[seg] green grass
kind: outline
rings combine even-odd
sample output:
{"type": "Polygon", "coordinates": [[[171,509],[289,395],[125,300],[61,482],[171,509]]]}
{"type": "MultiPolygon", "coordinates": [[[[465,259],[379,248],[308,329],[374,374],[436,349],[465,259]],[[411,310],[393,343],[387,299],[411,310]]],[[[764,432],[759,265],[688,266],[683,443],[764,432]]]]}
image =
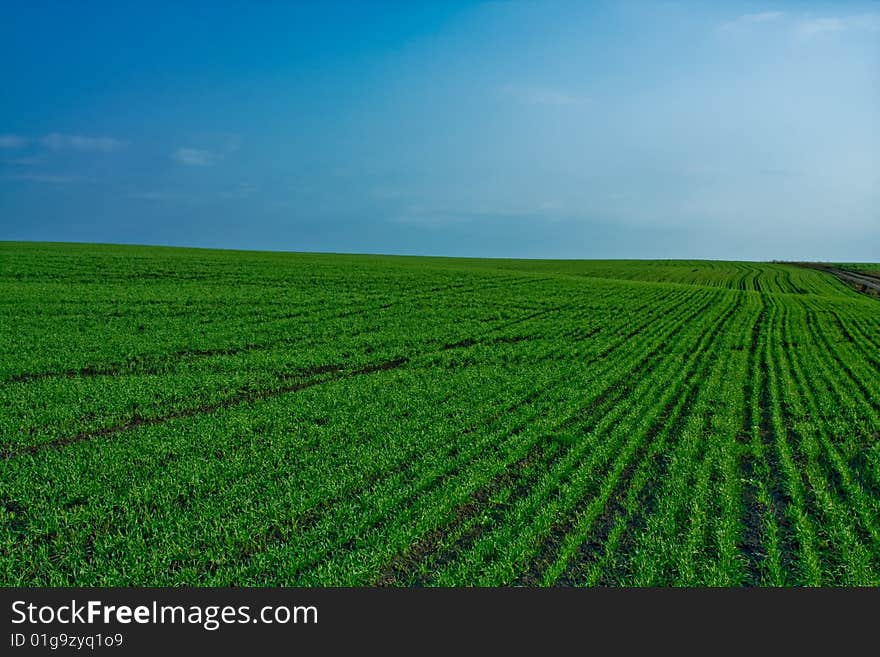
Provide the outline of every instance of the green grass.
{"type": "Polygon", "coordinates": [[[859,273],[880,277],[880,264],[874,263],[842,263],[838,265],[842,269],[859,273]]]}
{"type": "Polygon", "coordinates": [[[69,244],[0,243],[0,585],[880,585],[880,305],[825,272],[780,264],[697,261],[528,261],[269,253],[69,244]]]}

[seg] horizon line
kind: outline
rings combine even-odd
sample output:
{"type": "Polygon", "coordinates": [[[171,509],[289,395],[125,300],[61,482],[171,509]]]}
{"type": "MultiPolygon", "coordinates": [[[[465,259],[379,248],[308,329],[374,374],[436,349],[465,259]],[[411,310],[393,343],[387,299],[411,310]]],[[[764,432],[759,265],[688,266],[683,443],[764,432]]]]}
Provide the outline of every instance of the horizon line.
{"type": "MultiPolygon", "coordinates": [[[[743,263],[778,264],[805,262],[816,263],[832,263],[845,262],[841,260],[813,260],[809,259],[787,260],[778,259],[764,260],[757,260],[726,258],[698,258],[688,257],[672,258],[668,257],[648,258],[622,257],[594,258],[565,258],[514,256],[475,256],[445,255],[425,253],[405,253],[293,250],[257,248],[241,248],[198,246],[179,244],[167,244],[119,242],[63,241],[37,240],[14,240],[0,239],[2,245],[26,244],[33,245],[70,245],[112,247],[132,247],[183,250],[216,251],[220,252],[307,255],[406,258],[423,258],[465,260],[512,260],[568,262],[589,261],[649,261],[686,262],[694,261],[743,263]]],[[[851,260],[847,262],[859,262],[851,260]]]]}

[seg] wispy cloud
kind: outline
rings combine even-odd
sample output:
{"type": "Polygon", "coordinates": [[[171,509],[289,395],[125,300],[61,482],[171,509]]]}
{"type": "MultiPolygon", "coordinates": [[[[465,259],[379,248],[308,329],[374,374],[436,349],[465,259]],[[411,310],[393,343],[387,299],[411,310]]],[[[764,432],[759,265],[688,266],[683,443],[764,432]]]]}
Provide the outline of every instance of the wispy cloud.
{"type": "Polygon", "coordinates": [[[15,149],[24,147],[28,143],[26,138],[18,135],[8,134],[0,135],[0,148],[5,149],[15,149]]]}
{"type": "Polygon", "coordinates": [[[214,156],[210,151],[184,147],[178,149],[173,153],[172,158],[179,163],[188,166],[208,166],[214,163],[214,156]]]}
{"type": "Polygon", "coordinates": [[[242,200],[250,197],[257,191],[254,185],[244,183],[234,187],[221,191],[217,194],[217,198],[221,200],[242,200]]]}
{"type": "Polygon", "coordinates": [[[723,31],[732,31],[740,29],[744,29],[752,26],[771,23],[778,21],[785,16],[784,12],[778,11],[764,11],[764,12],[745,14],[723,24],[719,27],[723,31]]]}
{"type": "Polygon", "coordinates": [[[880,32],[880,14],[815,16],[808,14],[798,16],[787,14],[781,11],[767,11],[742,15],[721,25],[718,30],[723,33],[743,33],[760,26],[774,24],[784,25],[786,29],[790,29],[796,38],[803,40],[829,36],[842,33],[846,31],[857,31],[880,32]]]}
{"type": "Polygon", "coordinates": [[[127,145],[126,141],[108,137],[98,136],[69,135],[58,133],[50,133],[41,139],[42,146],[54,150],[70,150],[82,152],[96,152],[109,153],[124,149],[127,145]]]}
{"type": "Polygon", "coordinates": [[[242,136],[236,133],[202,133],[186,136],[187,141],[198,144],[198,147],[190,146],[182,146],[178,148],[171,154],[171,158],[178,163],[186,166],[201,167],[211,166],[219,163],[231,156],[240,149],[243,142],[242,136]]]}
{"type": "Polygon", "coordinates": [[[157,202],[192,202],[197,200],[197,197],[191,194],[171,191],[136,191],[128,194],[127,198],[157,202]]]}
{"type": "Polygon", "coordinates": [[[766,11],[757,13],[741,15],[736,21],[745,24],[752,24],[765,23],[775,21],[783,17],[785,13],[778,11],[766,11]]]}
{"type": "Polygon", "coordinates": [[[590,98],[555,88],[513,85],[508,85],[502,88],[504,93],[518,102],[529,105],[564,106],[586,105],[591,102],[590,98]]]}
{"type": "Polygon", "coordinates": [[[561,200],[552,198],[526,204],[486,201],[455,203],[441,206],[416,203],[403,205],[396,214],[389,216],[391,221],[397,223],[440,227],[440,226],[482,221],[529,220],[539,220],[553,222],[567,218],[571,218],[576,215],[568,210],[568,204],[561,200]]]}
{"type": "Polygon", "coordinates": [[[810,18],[799,21],[795,29],[798,36],[806,39],[838,32],[842,31],[845,27],[844,20],[838,17],[824,17],[822,18],[810,18]]]}
{"type": "Polygon", "coordinates": [[[4,179],[25,182],[29,182],[51,184],[55,185],[60,184],[66,184],[76,182],[82,180],[78,176],[66,175],[34,174],[14,174],[3,177],[4,179]]]}
{"type": "Polygon", "coordinates": [[[818,17],[806,16],[798,20],[795,25],[795,34],[802,39],[809,39],[837,34],[846,31],[857,31],[880,32],[880,14],[863,14],[864,15],[818,17]]]}
{"type": "Polygon", "coordinates": [[[234,153],[240,149],[243,141],[241,135],[234,133],[226,133],[222,135],[222,149],[227,153],[234,153]]]}
{"type": "Polygon", "coordinates": [[[256,186],[245,183],[224,189],[195,192],[184,190],[131,190],[124,194],[126,198],[163,203],[177,203],[198,205],[246,199],[252,196],[256,191],[256,186]]]}
{"type": "Polygon", "coordinates": [[[19,166],[32,166],[37,165],[43,162],[43,159],[40,157],[33,156],[29,157],[23,157],[19,158],[7,159],[3,161],[5,164],[19,166]]]}

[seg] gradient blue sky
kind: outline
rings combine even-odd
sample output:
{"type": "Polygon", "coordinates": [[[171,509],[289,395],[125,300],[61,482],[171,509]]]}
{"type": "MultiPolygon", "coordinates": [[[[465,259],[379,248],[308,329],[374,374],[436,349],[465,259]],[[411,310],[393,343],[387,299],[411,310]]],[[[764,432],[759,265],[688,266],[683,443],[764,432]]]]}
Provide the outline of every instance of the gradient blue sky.
{"type": "Polygon", "coordinates": [[[0,23],[0,239],[115,242],[288,250],[526,257],[880,260],[880,3],[833,2],[538,2],[444,3],[141,3],[20,3],[4,6],[0,23]]]}

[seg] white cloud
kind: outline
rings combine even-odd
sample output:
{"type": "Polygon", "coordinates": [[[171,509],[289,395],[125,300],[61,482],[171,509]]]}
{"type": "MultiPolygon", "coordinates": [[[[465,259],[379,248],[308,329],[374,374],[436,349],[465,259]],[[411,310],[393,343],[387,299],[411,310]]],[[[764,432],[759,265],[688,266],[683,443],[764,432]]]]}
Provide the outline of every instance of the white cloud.
{"type": "Polygon", "coordinates": [[[242,200],[252,196],[257,191],[255,186],[247,183],[243,183],[235,187],[223,190],[217,193],[217,198],[221,200],[242,200]]]}
{"type": "Polygon", "coordinates": [[[223,150],[228,153],[234,153],[240,149],[243,141],[241,135],[234,133],[225,133],[222,138],[223,144],[223,150]]]}
{"type": "Polygon", "coordinates": [[[188,146],[179,147],[171,155],[172,159],[180,164],[187,166],[200,167],[215,165],[239,150],[243,141],[241,135],[234,133],[204,133],[187,138],[208,146],[208,148],[196,148],[188,146]]]}
{"type": "Polygon", "coordinates": [[[4,160],[4,164],[19,166],[33,166],[39,164],[43,161],[41,157],[23,157],[21,158],[17,158],[4,160]]]}
{"type": "Polygon", "coordinates": [[[136,191],[127,195],[128,198],[150,201],[161,202],[192,202],[196,200],[196,197],[190,194],[170,191],[136,191]]]}
{"type": "Polygon", "coordinates": [[[863,14],[865,15],[817,17],[806,16],[798,20],[795,26],[795,34],[802,39],[808,39],[836,34],[849,30],[875,32],[880,31],[880,14],[863,14]]]}
{"type": "Polygon", "coordinates": [[[521,86],[515,85],[508,85],[503,88],[504,93],[521,103],[529,105],[562,106],[570,106],[585,105],[591,102],[588,97],[572,94],[562,90],[544,87],[521,86]]]}
{"type": "Polygon", "coordinates": [[[101,136],[97,137],[77,135],[69,135],[58,133],[52,133],[42,138],[41,143],[46,147],[55,150],[71,150],[83,152],[101,152],[106,153],[118,151],[123,149],[127,146],[127,142],[113,138],[101,136]]]}
{"type": "Polygon", "coordinates": [[[850,24],[851,25],[856,28],[863,29],[873,32],[880,32],[880,14],[864,14],[866,15],[853,16],[848,19],[850,24]]]}
{"type": "Polygon", "coordinates": [[[783,17],[785,13],[778,11],[767,11],[758,13],[742,15],[736,20],[739,22],[745,24],[765,23],[777,20],[783,17]]]}
{"type": "Polygon", "coordinates": [[[75,182],[81,179],[75,176],[63,175],[35,174],[17,174],[4,177],[5,179],[26,182],[31,182],[53,184],[65,184],[75,182]]]}
{"type": "Polygon", "coordinates": [[[843,30],[845,26],[843,19],[836,17],[826,17],[824,18],[810,18],[800,20],[796,26],[795,31],[800,38],[811,38],[822,35],[839,32],[843,30]]]}
{"type": "Polygon", "coordinates": [[[759,13],[745,14],[723,24],[718,28],[720,32],[729,34],[746,32],[751,28],[763,25],[778,24],[784,24],[787,29],[791,29],[795,37],[801,40],[807,40],[820,37],[825,37],[841,33],[845,31],[859,31],[880,32],[880,14],[869,14],[842,16],[816,16],[805,14],[798,16],[787,15],[780,11],[767,11],[759,13]]]}
{"type": "Polygon", "coordinates": [[[184,147],[176,150],[172,156],[175,161],[187,166],[208,166],[213,164],[214,159],[212,153],[208,151],[184,147]]]}
{"type": "Polygon", "coordinates": [[[786,15],[782,12],[778,11],[767,11],[763,12],[742,15],[731,21],[725,23],[721,25],[721,31],[729,31],[743,29],[755,25],[771,23],[781,19],[786,15]]]}
{"type": "Polygon", "coordinates": [[[550,198],[532,202],[521,203],[514,201],[473,200],[469,201],[465,200],[439,205],[426,205],[419,203],[404,204],[395,215],[390,216],[390,220],[396,223],[429,226],[440,226],[483,221],[497,222],[510,221],[539,220],[550,222],[576,218],[578,213],[569,210],[569,204],[561,199],[550,198]]]}
{"type": "Polygon", "coordinates": [[[4,135],[0,135],[0,148],[5,149],[15,149],[24,147],[27,143],[27,139],[18,135],[6,134],[4,135]]]}
{"type": "Polygon", "coordinates": [[[255,186],[245,183],[233,187],[211,191],[193,192],[182,190],[131,190],[124,196],[128,198],[154,202],[195,204],[199,205],[236,200],[241,200],[251,197],[258,190],[255,186]]]}

